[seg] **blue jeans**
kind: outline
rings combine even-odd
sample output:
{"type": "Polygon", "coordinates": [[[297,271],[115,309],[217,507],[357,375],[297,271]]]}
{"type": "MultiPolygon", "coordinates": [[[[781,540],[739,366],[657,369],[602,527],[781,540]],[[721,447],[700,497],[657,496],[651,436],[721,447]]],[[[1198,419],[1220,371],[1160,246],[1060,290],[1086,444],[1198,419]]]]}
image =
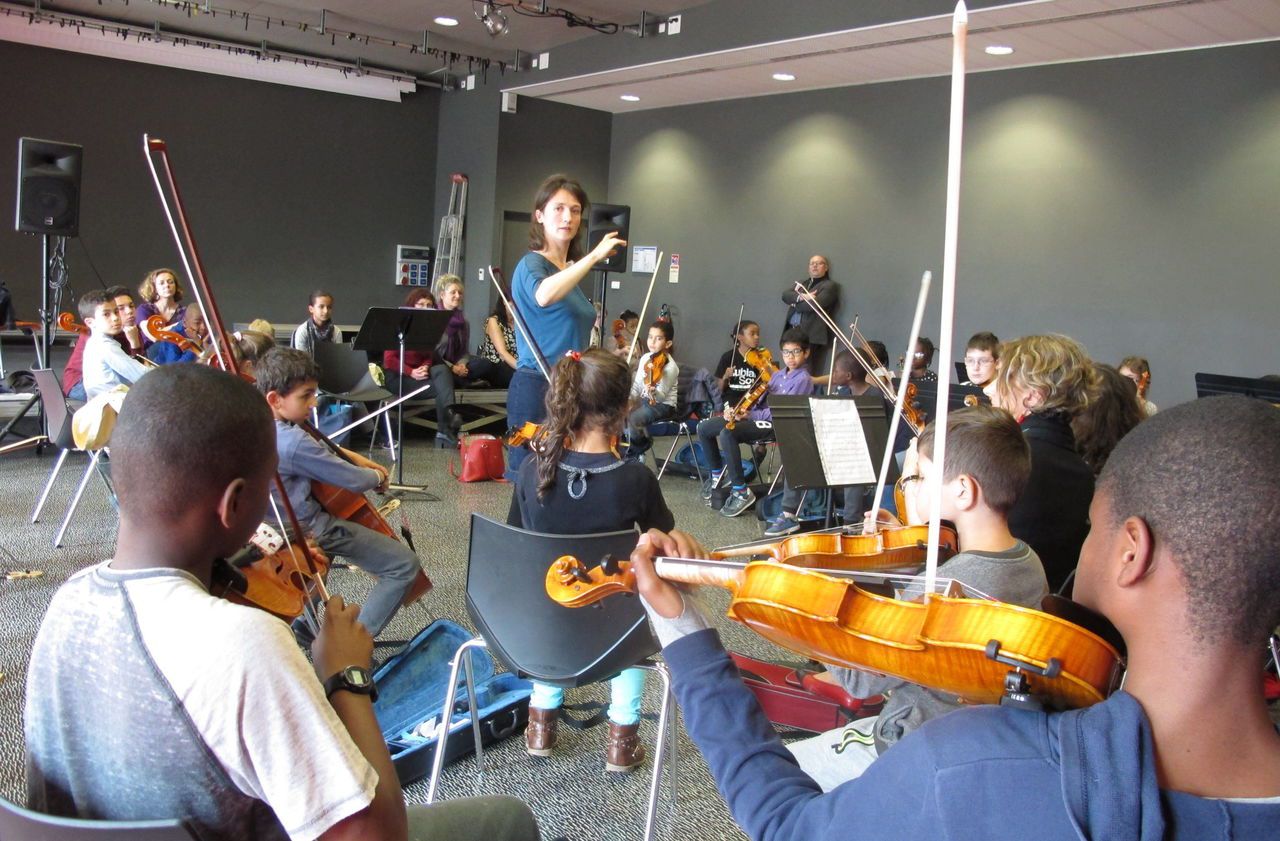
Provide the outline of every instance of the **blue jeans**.
{"type": "MultiPolygon", "coordinates": [[[[611,722],[623,726],[637,724],[640,719],[640,711],[645,679],[644,669],[630,668],[624,670],[610,681],[611,700],[607,715],[611,722]]],[[[564,689],[533,681],[533,690],[529,706],[540,709],[558,709],[563,705],[564,689]]]]}
{"type": "MultiPolygon", "coordinates": [[[[515,371],[508,389],[508,429],[518,429],[527,421],[540,422],[545,416],[545,401],[548,385],[546,380],[537,369],[520,368],[515,371]]],[[[527,447],[507,447],[507,467],[503,477],[509,481],[515,482],[521,463],[531,454],[527,447]]]]}
{"type": "Polygon", "coordinates": [[[352,564],[376,577],[376,583],[359,613],[359,619],[374,637],[381,631],[398,609],[417,576],[420,565],[417,557],[408,547],[391,537],[345,520],[333,520],[327,529],[318,536],[318,543],[327,554],[342,556],[352,564]]]}
{"type": "Polygon", "coordinates": [[[642,447],[647,449],[651,442],[647,429],[648,425],[661,421],[669,420],[675,418],[676,408],[662,403],[654,405],[642,400],[640,405],[631,412],[628,419],[629,441],[632,448],[638,449],[642,447]]]}

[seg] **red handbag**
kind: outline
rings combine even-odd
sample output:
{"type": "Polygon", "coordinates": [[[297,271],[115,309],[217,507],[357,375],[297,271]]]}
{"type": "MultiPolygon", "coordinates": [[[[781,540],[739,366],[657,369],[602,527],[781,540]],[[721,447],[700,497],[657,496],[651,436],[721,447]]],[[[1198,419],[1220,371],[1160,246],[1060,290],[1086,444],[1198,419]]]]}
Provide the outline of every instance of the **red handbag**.
{"type": "Polygon", "coordinates": [[[459,450],[461,457],[461,473],[457,473],[457,463],[450,460],[449,473],[461,482],[494,481],[502,481],[505,468],[504,449],[501,440],[489,434],[462,434],[459,440],[459,450]]]}

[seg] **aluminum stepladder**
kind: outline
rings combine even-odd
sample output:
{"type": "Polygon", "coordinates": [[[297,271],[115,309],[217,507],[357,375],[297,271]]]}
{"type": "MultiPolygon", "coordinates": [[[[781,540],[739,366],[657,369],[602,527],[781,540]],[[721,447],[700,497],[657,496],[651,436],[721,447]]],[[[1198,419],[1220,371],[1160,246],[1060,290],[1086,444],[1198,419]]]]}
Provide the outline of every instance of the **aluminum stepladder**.
{"type": "Polygon", "coordinates": [[[435,266],[432,279],[433,283],[444,274],[458,274],[461,267],[461,249],[467,200],[468,180],[467,175],[456,173],[451,175],[451,188],[447,212],[442,218],[437,242],[435,266]]]}

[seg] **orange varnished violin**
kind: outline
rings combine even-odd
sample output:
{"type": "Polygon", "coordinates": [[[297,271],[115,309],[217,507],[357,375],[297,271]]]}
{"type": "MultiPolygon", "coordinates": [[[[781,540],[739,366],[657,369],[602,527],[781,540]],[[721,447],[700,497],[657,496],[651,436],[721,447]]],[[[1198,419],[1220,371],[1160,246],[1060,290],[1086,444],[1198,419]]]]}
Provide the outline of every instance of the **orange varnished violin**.
{"type": "Polygon", "coordinates": [[[251,560],[242,563],[234,557],[228,560],[226,568],[215,566],[215,573],[210,590],[211,594],[235,603],[260,608],[286,621],[291,621],[302,614],[307,594],[313,585],[311,575],[322,581],[328,572],[330,561],[313,539],[307,538],[308,549],[315,564],[314,570],[304,566],[306,559],[300,546],[286,544],[277,551],[267,554],[253,542],[244,552],[251,560]]]}
{"type": "Polygon", "coordinates": [[[732,412],[733,418],[726,422],[726,428],[733,429],[737,420],[758,402],[768,391],[768,386],[773,374],[778,368],[772,357],[771,352],[766,348],[754,348],[748,351],[742,356],[745,362],[757,370],[758,378],[756,382],[748,392],[743,396],[733,408],[732,412]]]}
{"type": "MultiPolygon", "coordinates": [[[[75,315],[69,312],[62,312],[58,314],[57,323],[58,328],[66,332],[72,332],[87,335],[90,331],[87,326],[77,321],[75,315]]],[[[32,329],[40,329],[40,324],[31,324],[32,329]]]]}
{"type": "Polygon", "coordinates": [[[537,423],[530,421],[526,421],[522,426],[509,430],[504,437],[504,442],[507,446],[514,447],[521,446],[531,441],[540,433],[541,429],[537,423]]]}
{"type": "MultiPolygon", "coordinates": [[[[871,571],[916,569],[925,562],[928,527],[924,525],[881,527],[877,532],[867,534],[813,533],[791,536],[775,543],[752,545],[710,552],[711,560],[723,560],[738,558],[765,558],[793,566],[831,570],[852,570],[871,571]]],[[[958,551],[958,537],[953,527],[944,524],[941,531],[940,555],[944,560],[958,551]]]]}
{"type": "Polygon", "coordinates": [[[145,332],[157,342],[166,341],[176,344],[183,353],[188,352],[199,355],[204,351],[200,343],[179,333],[166,329],[166,321],[162,315],[152,315],[145,320],[145,332]]]}
{"type": "MultiPolygon", "coordinates": [[[[658,558],[654,562],[659,577],[679,583],[722,586],[733,593],[728,615],[780,646],[835,666],[867,669],[939,689],[971,703],[997,703],[1004,695],[1011,670],[1025,678],[1027,691],[1059,709],[1086,706],[1105,699],[1118,685],[1123,667],[1120,639],[1110,642],[1101,616],[1096,631],[1077,624],[1086,609],[1068,602],[1074,622],[1051,613],[985,599],[962,597],[953,585],[948,595],[933,595],[924,601],[909,601],[874,593],[856,583],[859,573],[809,569],[768,561],[743,564],[729,561],[658,558]]],[[[550,565],[545,582],[549,597],[567,607],[585,606],[614,593],[635,592],[635,578],[628,561],[611,561],[590,569],[571,556],[563,556],[550,565]]],[[[1052,596],[1044,604],[1056,608],[1052,596]]]]}
{"type": "Polygon", "coordinates": [[[648,364],[647,379],[646,383],[650,390],[650,396],[648,402],[652,404],[656,403],[656,390],[661,381],[666,366],[669,360],[668,354],[663,350],[651,356],[648,364]]]}

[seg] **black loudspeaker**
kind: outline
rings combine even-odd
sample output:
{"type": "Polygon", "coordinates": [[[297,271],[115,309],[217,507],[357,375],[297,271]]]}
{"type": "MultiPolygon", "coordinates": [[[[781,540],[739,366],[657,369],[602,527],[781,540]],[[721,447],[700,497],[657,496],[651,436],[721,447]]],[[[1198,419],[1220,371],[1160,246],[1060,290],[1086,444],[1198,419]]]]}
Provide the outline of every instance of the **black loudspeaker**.
{"type": "Polygon", "coordinates": [[[24,137],[19,141],[18,172],[18,192],[15,225],[17,231],[58,236],[77,236],[78,230],[83,146],[24,137]]]}
{"type": "MultiPolygon", "coordinates": [[[[623,240],[629,240],[629,229],[630,207],[621,205],[594,204],[589,207],[587,252],[591,252],[608,233],[616,233],[623,240]]],[[[628,270],[628,248],[616,249],[612,256],[605,260],[599,262],[594,266],[595,270],[609,272],[623,272],[628,270]]]]}

